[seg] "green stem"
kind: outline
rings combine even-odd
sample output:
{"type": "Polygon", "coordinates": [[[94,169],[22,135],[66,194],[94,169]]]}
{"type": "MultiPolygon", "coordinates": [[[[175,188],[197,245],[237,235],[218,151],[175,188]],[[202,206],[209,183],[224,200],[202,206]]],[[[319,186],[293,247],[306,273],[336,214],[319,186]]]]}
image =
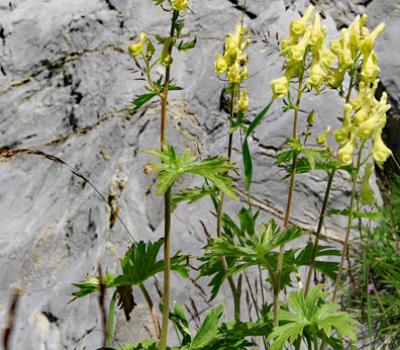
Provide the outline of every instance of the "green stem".
{"type": "MultiPolygon", "coordinates": [[[[240,317],[241,311],[240,312],[241,300],[241,283],[239,279],[237,288],[231,275],[227,279],[232,293],[234,306],[234,313],[236,321],[240,321],[240,317]]],[[[225,196],[222,191],[220,198],[217,209],[217,237],[222,237],[222,221],[223,207],[225,196]]],[[[235,106],[236,86],[232,87],[230,106],[230,111],[229,122],[231,126],[234,118],[235,106]]],[[[232,153],[233,137],[233,133],[229,132],[228,147],[228,160],[230,160],[232,153]]],[[[228,265],[225,256],[221,256],[221,262],[225,275],[228,271],[228,265]]]]}
{"type": "MultiPolygon", "coordinates": [[[[274,291],[273,312],[273,322],[276,327],[279,323],[279,306],[280,302],[279,299],[280,283],[283,266],[283,261],[285,249],[284,243],[280,248],[278,259],[276,278],[276,283],[273,287],[274,291]]],[[[287,201],[287,205],[284,220],[284,230],[288,227],[289,223],[292,201],[293,194],[294,190],[295,180],[297,161],[297,154],[294,152],[292,162],[292,169],[288,194],[287,201]]],[[[303,93],[303,86],[302,88],[304,72],[299,78],[298,87],[298,91],[297,98],[294,110],[293,135],[293,139],[296,139],[297,133],[298,118],[302,93],[303,93]]]]}
{"type": "Polygon", "coordinates": [[[353,210],[355,201],[357,184],[359,175],[360,168],[363,149],[364,148],[365,140],[360,146],[357,158],[357,163],[355,171],[352,178],[353,182],[350,202],[348,220],[346,233],[338,272],[335,283],[334,289],[332,295],[332,301],[335,302],[340,282],[343,272],[345,257],[346,259],[348,248],[348,243],[352,226],[353,214],[353,210]]]}
{"type": "Polygon", "coordinates": [[[115,290],[112,297],[110,302],[108,315],[107,328],[107,347],[111,348],[113,344],[114,325],[115,315],[115,308],[116,302],[117,290],[115,290]]]}
{"type": "Polygon", "coordinates": [[[326,189],[320,214],[319,219],[317,230],[315,237],[312,254],[305,287],[304,292],[305,296],[307,296],[308,291],[310,287],[312,275],[315,268],[315,261],[318,249],[321,231],[323,226],[326,211],[329,197],[335,173],[336,173],[336,169],[332,169],[328,174],[328,180],[326,189]]]}
{"type": "Polygon", "coordinates": [[[159,350],[166,350],[168,333],[169,319],[169,313],[170,291],[170,273],[171,269],[170,250],[170,239],[171,217],[171,186],[167,191],[165,195],[165,220],[164,243],[164,270],[163,293],[163,305],[162,324],[160,340],[159,345],[159,350]]]}
{"type": "MultiPolygon", "coordinates": [[[[165,218],[164,229],[164,271],[163,294],[163,305],[162,326],[159,345],[159,350],[166,350],[167,345],[169,318],[170,288],[170,273],[171,269],[170,252],[170,239],[171,217],[171,186],[165,194],[164,205],[165,218]]],[[[170,74],[170,65],[167,65],[165,72],[164,88],[161,97],[161,127],[160,138],[161,150],[163,150],[166,144],[166,127],[167,109],[170,74]]],[[[168,49],[168,53],[171,57],[174,43],[175,29],[175,23],[179,16],[179,11],[173,11],[170,30],[170,35],[171,41],[168,49]]]]}

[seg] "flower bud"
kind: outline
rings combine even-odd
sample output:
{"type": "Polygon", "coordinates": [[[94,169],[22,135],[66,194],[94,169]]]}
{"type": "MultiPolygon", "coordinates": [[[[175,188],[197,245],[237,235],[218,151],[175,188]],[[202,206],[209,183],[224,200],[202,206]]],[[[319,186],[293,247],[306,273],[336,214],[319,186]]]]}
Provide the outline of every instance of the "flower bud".
{"type": "Polygon", "coordinates": [[[288,94],[289,84],[289,82],[286,76],[271,81],[271,85],[274,99],[283,98],[288,94]]]}
{"type": "Polygon", "coordinates": [[[326,145],[327,143],[327,141],[331,128],[329,125],[326,129],[326,131],[322,133],[318,136],[317,137],[316,142],[317,140],[317,144],[322,145],[326,145]]]}
{"type": "Polygon", "coordinates": [[[248,77],[248,68],[246,67],[244,67],[240,75],[240,80],[241,82],[247,79],[248,77]]]}

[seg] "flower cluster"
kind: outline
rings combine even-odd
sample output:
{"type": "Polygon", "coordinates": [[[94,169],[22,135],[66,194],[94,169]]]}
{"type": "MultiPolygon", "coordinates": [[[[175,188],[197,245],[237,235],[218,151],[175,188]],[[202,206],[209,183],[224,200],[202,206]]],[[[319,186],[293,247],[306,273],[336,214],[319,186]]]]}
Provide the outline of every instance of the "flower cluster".
{"type": "Polygon", "coordinates": [[[321,16],[317,12],[311,22],[314,8],[311,4],[302,17],[294,20],[290,24],[290,35],[281,41],[281,55],[286,56],[285,67],[285,75],[271,82],[274,98],[283,98],[288,94],[289,88],[289,84],[292,78],[304,76],[306,68],[307,62],[310,62],[309,74],[305,85],[310,89],[314,88],[318,92],[321,86],[325,81],[330,67],[334,63],[335,57],[334,53],[325,45],[325,38],[327,33],[327,29],[321,25],[321,16]]]}
{"type": "MultiPolygon", "coordinates": [[[[243,25],[238,25],[235,30],[235,32],[226,36],[223,54],[218,54],[215,63],[215,70],[217,74],[226,74],[227,79],[233,89],[238,88],[243,81],[247,79],[248,75],[248,70],[246,66],[248,59],[247,55],[244,52],[249,45],[251,41],[246,35],[246,29],[243,25]]],[[[241,90],[239,95],[239,99],[237,105],[239,111],[244,112],[248,109],[249,100],[247,91],[241,90]]]]}
{"type": "Polygon", "coordinates": [[[248,59],[246,54],[244,52],[250,43],[250,39],[246,35],[246,29],[243,25],[238,25],[234,33],[226,36],[223,55],[219,54],[217,55],[215,63],[215,71],[219,74],[227,73],[226,74],[228,81],[232,84],[239,84],[248,78],[248,71],[246,65],[248,59]]]}
{"type": "Polygon", "coordinates": [[[188,7],[189,1],[190,0],[172,0],[171,3],[171,7],[176,11],[186,11],[188,7]]]}
{"type": "Polygon", "coordinates": [[[343,164],[351,164],[353,160],[353,154],[358,140],[362,143],[366,142],[369,138],[373,140],[373,149],[372,154],[377,164],[381,166],[386,160],[390,156],[391,152],[386,146],[381,138],[382,130],[386,123],[386,113],[390,108],[390,104],[387,104],[387,94],[383,93],[380,100],[375,99],[375,92],[377,88],[379,80],[375,80],[373,84],[372,83],[360,81],[358,95],[343,106],[344,114],[342,127],[334,131],[334,137],[339,145],[338,158],[343,164]]]}
{"type": "Polygon", "coordinates": [[[378,76],[379,72],[379,68],[377,64],[377,57],[374,51],[375,41],[377,37],[381,34],[384,28],[384,23],[379,24],[371,33],[365,26],[368,17],[364,14],[363,16],[357,16],[351,25],[347,28],[342,29],[341,34],[341,39],[331,40],[331,49],[337,59],[337,66],[329,69],[329,73],[327,78],[327,82],[331,87],[336,88],[342,84],[346,71],[354,69],[358,69],[358,64],[361,59],[360,80],[367,83],[374,83],[378,76]]]}

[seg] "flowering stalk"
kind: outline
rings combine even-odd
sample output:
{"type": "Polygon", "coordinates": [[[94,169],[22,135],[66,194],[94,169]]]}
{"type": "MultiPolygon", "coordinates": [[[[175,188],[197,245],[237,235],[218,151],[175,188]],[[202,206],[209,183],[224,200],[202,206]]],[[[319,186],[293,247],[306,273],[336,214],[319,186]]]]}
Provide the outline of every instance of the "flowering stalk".
{"type": "MultiPolygon", "coordinates": [[[[159,350],[166,350],[167,344],[169,320],[170,288],[171,258],[170,254],[171,244],[170,240],[171,222],[172,207],[171,209],[172,185],[165,194],[164,199],[164,244],[163,248],[164,252],[164,268],[163,291],[163,306],[161,332],[159,346],[159,350]]],[[[166,127],[167,109],[171,62],[166,62],[164,88],[161,96],[161,127],[160,140],[161,150],[163,150],[166,144],[166,127]]],[[[175,25],[179,15],[179,11],[174,8],[172,17],[169,38],[169,44],[167,48],[167,56],[171,61],[175,32],[175,25]]]]}
{"type": "MultiPolygon", "coordinates": [[[[242,24],[237,26],[235,32],[227,35],[223,54],[218,54],[215,63],[215,70],[217,74],[226,74],[229,84],[227,89],[230,93],[229,120],[230,129],[229,132],[227,157],[230,161],[232,155],[232,151],[235,119],[238,113],[244,113],[248,108],[248,96],[246,90],[240,90],[240,84],[247,79],[248,71],[245,65],[247,62],[247,56],[244,51],[250,43],[250,39],[245,37],[246,29],[242,24]]],[[[240,314],[242,283],[242,275],[240,275],[236,286],[232,277],[228,277],[228,283],[232,293],[234,305],[234,312],[235,320],[240,321],[240,314]]],[[[222,233],[222,221],[224,198],[224,193],[221,193],[217,206],[217,237],[221,237],[222,233]]],[[[224,272],[227,273],[229,267],[227,263],[226,258],[222,255],[221,262],[224,272]]]]}

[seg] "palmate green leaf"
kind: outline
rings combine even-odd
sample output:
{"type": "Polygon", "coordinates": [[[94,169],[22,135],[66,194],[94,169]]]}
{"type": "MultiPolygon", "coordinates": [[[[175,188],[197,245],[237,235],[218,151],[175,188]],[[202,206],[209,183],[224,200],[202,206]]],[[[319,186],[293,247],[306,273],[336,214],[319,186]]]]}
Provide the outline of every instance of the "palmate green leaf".
{"type": "Polygon", "coordinates": [[[225,159],[218,157],[211,157],[203,160],[197,159],[191,155],[190,151],[186,150],[182,155],[177,154],[173,147],[166,145],[163,151],[151,150],[146,152],[161,159],[161,163],[151,163],[146,166],[147,172],[155,172],[159,181],[157,185],[157,193],[160,195],[164,194],[173,184],[179,178],[186,173],[200,176],[206,179],[215,185],[219,189],[229,196],[235,199],[237,198],[232,186],[232,179],[227,175],[229,171],[233,170],[234,166],[225,159]]]}
{"type": "MultiPolygon", "coordinates": [[[[141,241],[133,244],[124,257],[120,261],[120,265],[123,273],[120,275],[112,275],[107,272],[102,280],[106,288],[111,288],[136,285],[143,283],[149,278],[163,271],[164,264],[164,260],[157,257],[163,244],[163,238],[153,242],[147,242],[141,241]]],[[[76,298],[82,297],[91,293],[99,291],[99,281],[97,276],[88,276],[86,280],[72,284],[79,290],[73,294],[76,298]]],[[[189,275],[186,266],[187,258],[177,254],[171,258],[171,269],[186,279],[189,275]]]]}
{"type": "Polygon", "coordinates": [[[224,309],[224,305],[222,304],[217,307],[211,310],[207,315],[204,321],[199,329],[197,333],[193,338],[190,348],[192,350],[205,348],[205,346],[211,342],[217,336],[218,332],[219,321],[223,313],[224,309]]]}
{"type": "Polygon", "coordinates": [[[189,188],[178,193],[174,195],[171,202],[173,206],[183,201],[186,201],[191,204],[201,199],[206,196],[210,196],[218,193],[217,188],[206,185],[201,186],[203,187],[197,187],[189,188]]]}
{"type": "MultiPolygon", "coordinates": [[[[356,325],[358,324],[347,312],[340,311],[340,306],[329,301],[325,302],[328,292],[323,292],[323,285],[311,287],[306,297],[303,291],[295,291],[290,293],[288,299],[288,310],[280,309],[280,320],[283,324],[274,328],[268,339],[272,341],[270,349],[279,350],[283,348],[286,343],[300,343],[301,339],[311,342],[313,338],[329,340],[333,339],[332,333],[335,331],[339,337],[346,337],[352,340],[355,339],[357,332],[356,325]]],[[[339,340],[334,343],[339,343],[339,340]]]]}
{"type": "Polygon", "coordinates": [[[152,340],[143,340],[142,342],[133,344],[127,344],[121,347],[120,350],[158,350],[158,343],[152,340]]]}
{"type": "Polygon", "coordinates": [[[173,310],[170,311],[169,316],[170,319],[174,324],[181,335],[182,339],[181,341],[181,345],[187,345],[191,343],[192,337],[189,326],[189,322],[187,318],[186,317],[184,309],[181,304],[180,304],[176,301],[175,300],[173,310]]]}

